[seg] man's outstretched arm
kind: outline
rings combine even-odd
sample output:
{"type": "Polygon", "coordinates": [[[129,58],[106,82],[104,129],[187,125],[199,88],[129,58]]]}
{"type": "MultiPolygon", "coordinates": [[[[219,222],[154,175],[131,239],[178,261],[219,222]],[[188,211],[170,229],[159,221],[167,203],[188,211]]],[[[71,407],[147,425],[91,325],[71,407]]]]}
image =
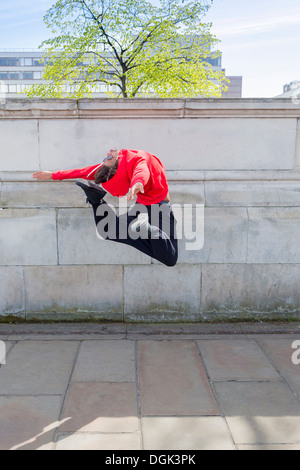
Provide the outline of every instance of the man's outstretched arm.
{"type": "Polygon", "coordinates": [[[52,180],[52,172],[46,171],[41,171],[33,173],[32,177],[37,180],[52,180]]]}
{"type": "Polygon", "coordinates": [[[94,165],[82,168],[63,171],[57,171],[53,172],[45,171],[41,171],[33,173],[32,177],[37,180],[60,180],[80,178],[91,180],[93,180],[96,171],[102,164],[94,165]]]}

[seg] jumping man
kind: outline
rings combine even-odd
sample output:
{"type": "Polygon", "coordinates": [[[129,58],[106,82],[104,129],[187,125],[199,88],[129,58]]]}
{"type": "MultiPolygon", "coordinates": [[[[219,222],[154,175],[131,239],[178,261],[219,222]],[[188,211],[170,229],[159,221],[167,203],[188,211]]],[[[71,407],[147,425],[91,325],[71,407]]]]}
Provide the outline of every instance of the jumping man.
{"type": "Polygon", "coordinates": [[[176,235],[176,223],[170,202],[169,190],[164,166],[157,157],[145,151],[124,149],[120,151],[114,147],[108,153],[103,163],[79,169],[51,172],[45,171],[33,173],[33,178],[37,180],[60,180],[80,178],[75,182],[86,194],[87,202],[92,205],[97,232],[99,238],[105,239],[129,245],[170,267],[175,266],[178,258],[178,247],[176,235]],[[107,204],[103,199],[108,191],[112,196],[123,197],[128,194],[127,200],[134,200],[137,195],[136,202],[125,215],[118,216],[112,207],[107,204]]]}

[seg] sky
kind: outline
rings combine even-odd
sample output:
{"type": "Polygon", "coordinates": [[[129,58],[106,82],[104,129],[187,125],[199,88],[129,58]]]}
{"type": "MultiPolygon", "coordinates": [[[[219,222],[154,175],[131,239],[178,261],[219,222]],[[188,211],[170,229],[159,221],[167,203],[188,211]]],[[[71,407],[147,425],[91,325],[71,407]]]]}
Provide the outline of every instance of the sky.
{"type": "MultiPolygon", "coordinates": [[[[295,80],[300,80],[300,62],[299,58],[300,44],[300,0],[214,0],[213,4],[203,21],[212,23],[212,32],[220,41],[217,47],[222,51],[222,65],[228,76],[243,76],[243,98],[268,98],[280,95],[283,91],[283,85],[295,80]]],[[[0,7],[0,50],[7,49],[36,49],[42,41],[51,37],[51,33],[43,22],[43,16],[55,1],[51,0],[1,0],[0,7]]]]}

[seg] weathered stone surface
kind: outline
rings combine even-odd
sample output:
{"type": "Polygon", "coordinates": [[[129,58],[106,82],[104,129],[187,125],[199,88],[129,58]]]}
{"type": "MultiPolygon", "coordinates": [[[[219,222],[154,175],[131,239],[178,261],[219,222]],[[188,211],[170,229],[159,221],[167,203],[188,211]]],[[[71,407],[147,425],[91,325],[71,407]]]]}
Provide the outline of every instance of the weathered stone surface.
{"type": "Polygon", "coordinates": [[[55,210],[23,209],[5,209],[0,212],[0,244],[1,248],[0,255],[0,265],[57,265],[56,221],[56,215],[55,210]]]}
{"type": "Polygon", "coordinates": [[[209,207],[232,206],[260,206],[264,207],[273,206],[285,206],[289,207],[296,206],[300,206],[300,194],[299,181],[228,181],[211,181],[205,182],[206,205],[209,207]]]}
{"type": "Polygon", "coordinates": [[[77,451],[82,450],[101,450],[108,451],[106,450],[118,451],[122,450],[126,451],[131,450],[141,450],[141,445],[140,443],[141,439],[139,433],[107,433],[109,434],[101,433],[81,433],[75,432],[73,433],[63,433],[58,436],[58,440],[55,449],[60,451],[65,450],[69,451],[73,450],[77,451]]]}
{"type": "Polygon", "coordinates": [[[106,341],[84,341],[81,346],[73,376],[73,380],[86,382],[94,380],[105,382],[124,382],[135,381],[135,345],[134,341],[120,341],[108,340],[106,341]]]}
{"type": "Polygon", "coordinates": [[[17,344],[8,355],[6,366],[0,369],[0,384],[1,394],[9,395],[28,394],[36,395],[43,394],[64,394],[67,388],[77,349],[79,343],[70,341],[24,341],[17,344]]]}
{"type": "MultiPolygon", "coordinates": [[[[248,220],[246,208],[208,208],[206,207],[204,211],[204,241],[202,249],[193,249],[197,247],[196,238],[192,245],[184,236],[179,242],[179,263],[245,263],[247,255],[247,236],[248,220]]],[[[199,220],[199,234],[197,238],[201,239],[201,225],[199,220]]],[[[195,234],[198,229],[194,228],[195,234]]],[[[185,234],[184,227],[182,233],[185,234]]]]}
{"type": "Polygon", "coordinates": [[[292,393],[286,384],[279,382],[258,382],[254,383],[232,382],[216,382],[215,386],[221,406],[225,415],[233,437],[236,444],[281,444],[295,442],[299,442],[300,436],[300,412],[298,400],[292,393]]]}
{"type": "Polygon", "coordinates": [[[96,233],[96,226],[94,220],[92,208],[84,209],[60,209],[58,215],[58,236],[59,264],[63,265],[82,264],[99,264],[103,265],[108,264],[151,264],[151,259],[145,255],[131,247],[111,241],[98,239],[96,233]]]}
{"type": "Polygon", "coordinates": [[[51,450],[54,439],[55,429],[55,424],[58,423],[61,404],[61,396],[12,396],[8,397],[0,396],[0,412],[1,416],[0,431],[0,450],[51,450]]]}
{"type": "Polygon", "coordinates": [[[142,418],[142,425],[144,440],[144,446],[145,450],[202,450],[235,450],[229,431],[223,418],[212,416],[204,416],[200,417],[146,417],[142,418]]]}
{"type": "Polygon", "coordinates": [[[187,315],[197,317],[199,314],[200,300],[200,267],[179,265],[170,269],[164,266],[152,265],[150,266],[125,266],[124,271],[124,318],[128,321],[135,319],[143,320],[147,319],[152,320],[157,319],[169,321],[176,321],[184,319],[187,315]]]}
{"type": "Polygon", "coordinates": [[[245,318],[249,315],[261,312],[265,312],[283,318],[287,315],[291,317],[298,312],[300,305],[300,296],[298,287],[300,280],[300,267],[298,264],[290,265],[283,264],[279,265],[249,264],[242,265],[236,264],[225,264],[221,265],[213,264],[202,265],[202,285],[201,308],[205,312],[219,312],[224,314],[233,315],[241,313],[245,318]]]}
{"type": "Polygon", "coordinates": [[[205,372],[196,348],[193,343],[181,341],[174,342],[162,341],[140,341],[138,349],[141,390],[141,409],[142,415],[160,416],[162,415],[185,416],[219,415],[219,412],[213,394],[206,377],[205,372]]]}
{"type": "MultiPolygon", "coordinates": [[[[160,100],[88,100],[10,100],[0,105],[0,134],[1,140],[0,165],[0,216],[0,264],[6,271],[1,274],[4,297],[0,306],[0,314],[60,319],[83,319],[82,315],[105,320],[193,321],[220,315],[224,318],[271,315],[277,318],[299,317],[299,274],[297,266],[300,259],[299,237],[300,197],[299,185],[300,177],[300,107],[290,100],[243,99],[239,100],[192,99],[160,100]],[[141,148],[156,154],[166,167],[173,205],[200,204],[205,206],[204,229],[204,244],[192,250],[186,237],[179,240],[179,264],[170,270],[133,248],[97,239],[91,208],[86,206],[84,194],[72,181],[58,182],[37,182],[32,180],[32,171],[78,168],[99,163],[112,145],[121,148],[141,148]],[[118,268],[116,296],[101,273],[114,275],[116,264],[118,268]],[[25,283],[21,285],[21,271],[7,271],[8,266],[25,267],[25,283]],[[99,302],[98,277],[107,289],[99,302]],[[30,266],[38,268],[36,272],[27,270],[30,266]],[[103,269],[107,265],[112,265],[112,271],[103,269]],[[43,289],[34,293],[35,285],[43,289]],[[14,297],[11,289],[17,289],[14,297]]],[[[108,202],[115,204],[117,200],[107,195],[108,202]]]]}
{"type": "Polygon", "coordinates": [[[23,269],[20,267],[5,266],[7,267],[0,267],[0,315],[11,314],[24,316],[25,310],[24,294],[23,281],[23,269]]]}
{"type": "Polygon", "coordinates": [[[94,382],[78,382],[72,384],[64,412],[63,416],[66,420],[60,428],[60,431],[67,432],[71,431],[117,433],[132,433],[138,431],[138,421],[136,399],[136,383],[116,383],[94,382]]]}
{"type": "Polygon", "coordinates": [[[231,341],[219,339],[221,340],[210,341],[208,340],[198,341],[202,357],[206,365],[210,378],[214,381],[223,381],[228,380],[243,381],[247,381],[251,380],[256,381],[268,380],[269,381],[280,380],[280,377],[272,365],[267,359],[255,341],[238,339],[231,341]]]}
{"type": "Polygon", "coordinates": [[[39,158],[38,135],[38,122],[35,120],[6,120],[0,119],[0,133],[1,139],[0,162],[1,171],[39,170],[39,158]]]}
{"type": "Polygon", "coordinates": [[[281,374],[299,397],[300,394],[300,365],[293,362],[293,355],[295,355],[296,362],[298,362],[298,357],[299,343],[293,344],[300,340],[300,335],[295,335],[288,338],[279,338],[281,337],[271,338],[263,337],[257,340],[279,370],[281,374]]]}
{"type": "Polygon", "coordinates": [[[112,320],[122,320],[123,316],[123,275],[121,266],[60,266],[52,267],[26,267],[24,272],[26,296],[26,307],[27,317],[31,316],[45,318],[57,317],[57,319],[62,319],[71,317],[78,318],[109,318],[112,320]]]}
{"type": "Polygon", "coordinates": [[[75,184],[74,182],[63,182],[31,182],[3,182],[0,200],[0,206],[14,208],[33,208],[40,207],[45,208],[68,207],[86,207],[85,199],[83,194],[75,184]]]}
{"type": "Polygon", "coordinates": [[[300,263],[300,258],[299,229],[300,225],[300,207],[290,208],[256,208],[252,207],[248,209],[249,217],[248,250],[248,255],[247,259],[249,263],[300,263]]]}

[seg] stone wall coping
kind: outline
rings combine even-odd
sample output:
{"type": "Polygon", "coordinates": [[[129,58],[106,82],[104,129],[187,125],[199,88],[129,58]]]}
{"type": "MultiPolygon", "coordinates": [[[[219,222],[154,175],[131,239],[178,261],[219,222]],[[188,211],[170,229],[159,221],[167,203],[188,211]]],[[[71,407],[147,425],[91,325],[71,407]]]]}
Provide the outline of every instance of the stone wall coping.
{"type": "Polygon", "coordinates": [[[240,118],[291,117],[300,117],[300,103],[295,103],[291,99],[259,98],[223,99],[211,98],[205,99],[83,99],[79,100],[63,99],[8,99],[0,104],[0,119],[106,119],[124,119],[129,118],[133,119],[166,118],[174,119],[193,118],[221,118],[236,117],[240,118]]]}
{"type": "MultiPolygon", "coordinates": [[[[176,182],[195,182],[224,181],[288,181],[300,181],[300,170],[207,170],[203,171],[195,170],[167,170],[166,172],[169,181],[176,182]]],[[[32,172],[26,171],[20,171],[12,172],[8,171],[6,172],[0,172],[0,182],[29,182],[42,184],[49,183],[49,181],[36,181],[32,179],[32,172]]],[[[62,182],[56,181],[51,181],[54,185],[62,182]]],[[[67,180],[71,182],[75,180],[67,180]]]]}

